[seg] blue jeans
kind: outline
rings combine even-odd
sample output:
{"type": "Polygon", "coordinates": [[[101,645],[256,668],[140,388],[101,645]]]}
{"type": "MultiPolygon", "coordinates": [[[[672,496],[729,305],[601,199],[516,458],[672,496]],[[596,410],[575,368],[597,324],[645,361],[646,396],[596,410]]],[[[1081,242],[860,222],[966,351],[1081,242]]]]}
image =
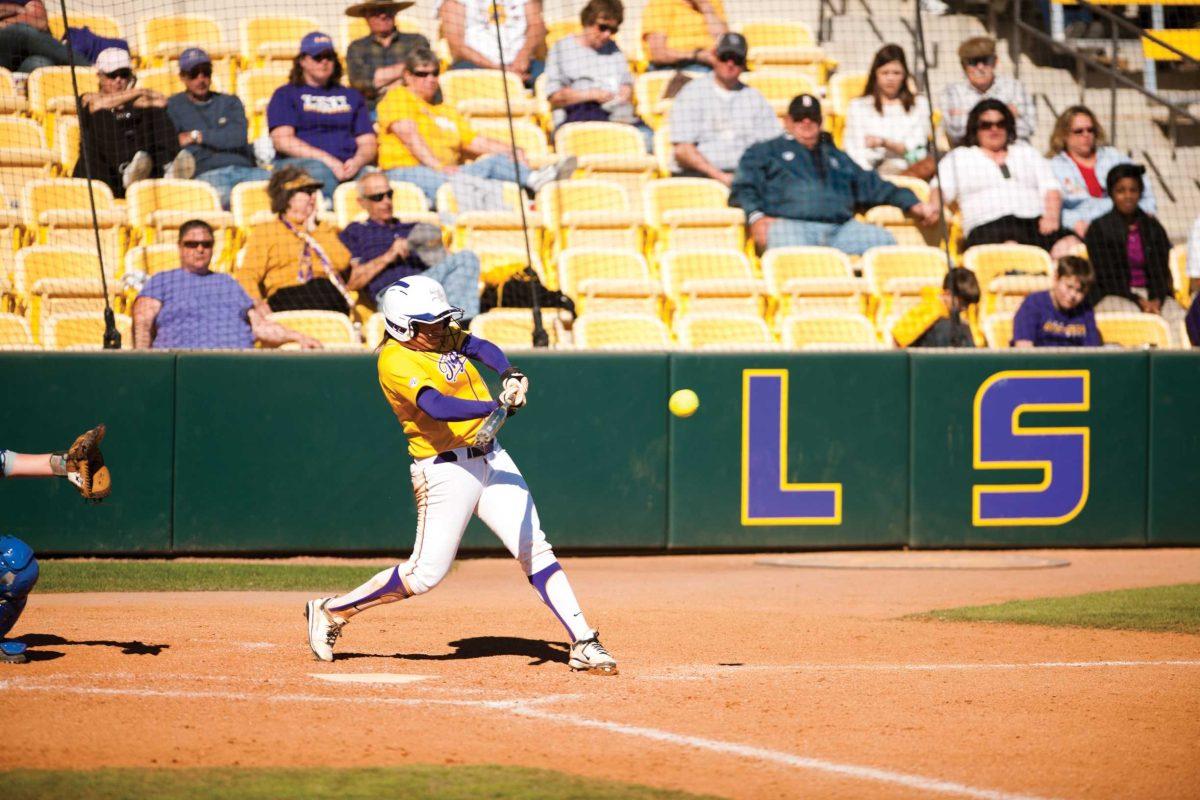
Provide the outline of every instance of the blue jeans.
{"type": "MultiPolygon", "coordinates": [[[[312,177],[322,183],[322,191],[327,202],[332,203],[333,195],[341,181],[336,178],[331,169],[318,159],[306,158],[277,157],[273,163],[276,169],[286,165],[292,165],[300,167],[312,177]]],[[[346,181],[356,180],[366,168],[365,166],[360,172],[346,181]]]]}
{"type": "MultiPolygon", "coordinates": [[[[446,292],[450,305],[462,309],[464,319],[470,319],[480,314],[480,292],[479,285],[481,266],[478,256],[472,251],[465,250],[450,254],[440,263],[421,274],[441,283],[446,292]]],[[[376,295],[376,304],[380,303],[383,291],[376,295]]]]}
{"type": "MultiPolygon", "coordinates": [[[[67,65],[70,61],[70,52],[65,44],[55,39],[51,34],[43,32],[26,23],[17,23],[0,28],[0,65],[12,71],[29,73],[38,68],[57,65],[67,65]]],[[[88,60],[77,51],[74,55],[76,65],[89,65],[88,60]]]]}
{"type": "Polygon", "coordinates": [[[229,210],[232,189],[239,183],[253,181],[269,180],[271,174],[266,170],[255,167],[231,165],[210,170],[197,175],[196,179],[206,182],[215,188],[218,193],[223,209],[229,210]]]}
{"type": "MultiPolygon", "coordinates": [[[[472,163],[461,167],[461,172],[480,178],[511,182],[517,181],[524,187],[531,171],[527,166],[514,162],[511,157],[498,154],[492,154],[479,159],[472,163]]],[[[431,207],[436,206],[436,196],[438,188],[450,179],[447,175],[431,168],[422,166],[392,168],[386,172],[388,179],[412,183],[422,190],[428,199],[431,207]]]]}
{"type": "Polygon", "coordinates": [[[852,219],[842,224],[817,222],[779,218],[768,227],[767,248],[794,246],[830,246],[850,255],[861,255],[871,248],[897,244],[894,236],[883,228],[852,219]]]}

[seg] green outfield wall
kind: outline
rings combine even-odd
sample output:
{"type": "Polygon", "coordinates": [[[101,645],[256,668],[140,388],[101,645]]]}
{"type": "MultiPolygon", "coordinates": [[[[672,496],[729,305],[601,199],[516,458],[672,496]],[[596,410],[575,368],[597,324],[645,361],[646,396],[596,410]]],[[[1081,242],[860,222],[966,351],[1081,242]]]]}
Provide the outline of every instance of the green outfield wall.
{"type": "MultiPolygon", "coordinates": [[[[1033,353],[516,354],[513,359],[532,377],[531,407],[508,422],[501,435],[533,490],[543,527],[559,550],[599,552],[872,547],[1013,547],[1199,545],[1196,490],[1200,480],[1200,354],[1143,352],[1033,353]],[[696,390],[702,405],[689,419],[670,416],[666,399],[680,387],[696,390]]],[[[110,427],[104,450],[114,476],[114,495],[99,506],[86,506],[64,481],[0,481],[0,532],[17,534],[46,554],[405,552],[412,544],[415,518],[405,441],[378,388],[372,355],[292,354],[3,353],[0,360],[5,389],[0,411],[0,447],[27,453],[64,447],[75,433],[102,420],[110,427]]],[[[462,545],[472,551],[498,550],[498,543],[476,519],[462,545]]]]}

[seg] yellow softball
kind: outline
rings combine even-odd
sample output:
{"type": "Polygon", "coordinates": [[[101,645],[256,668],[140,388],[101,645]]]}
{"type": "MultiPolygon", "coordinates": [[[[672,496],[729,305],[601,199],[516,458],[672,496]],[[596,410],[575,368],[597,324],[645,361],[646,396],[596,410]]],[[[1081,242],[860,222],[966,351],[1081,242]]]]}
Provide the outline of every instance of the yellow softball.
{"type": "Polygon", "coordinates": [[[690,389],[681,389],[673,393],[670,398],[668,406],[670,411],[676,416],[686,418],[694,414],[699,405],[699,399],[696,393],[690,389]]]}

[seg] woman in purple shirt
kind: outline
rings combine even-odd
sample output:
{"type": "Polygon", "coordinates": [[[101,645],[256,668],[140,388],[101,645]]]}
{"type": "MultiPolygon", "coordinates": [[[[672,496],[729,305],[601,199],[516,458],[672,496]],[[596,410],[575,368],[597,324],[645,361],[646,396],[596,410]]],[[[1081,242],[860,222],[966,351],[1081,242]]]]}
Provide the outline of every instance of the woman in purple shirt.
{"type": "Polygon", "coordinates": [[[1144,192],[1144,167],[1133,164],[1120,164],[1113,167],[1106,177],[1107,191],[1113,202],[1113,210],[1095,220],[1088,229],[1085,243],[1096,274],[1096,285],[1091,298],[1096,312],[1141,312],[1160,315],[1168,322],[1172,345],[1177,347],[1181,338],[1180,325],[1187,313],[1173,297],[1174,289],[1168,263],[1171,242],[1161,223],[1138,206],[1144,192]]]}
{"type": "Polygon", "coordinates": [[[1092,266],[1087,260],[1076,256],[1067,256],[1059,259],[1054,282],[1050,290],[1031,294],[1023,302],[1014,318],[1012,346],[1016,348],[1040,347],[1101,346],[1102,340],[1095,323],[1094,313],[1085,300],[1095,280],[1092,266]]]}
{"type": "Polygon", "coordinates": [[[274,92],[267,107],[267,122],[272,143],[277,153],[275,167],[291,162],[322,182],[326,198],[331,200],[339,183],[355,179],[364,168],[376,159],[377,139],[365,99],[359,91],[341,85],[342,67],[329,35],[313,31],[304,37],[287,83],[274,92]]]}

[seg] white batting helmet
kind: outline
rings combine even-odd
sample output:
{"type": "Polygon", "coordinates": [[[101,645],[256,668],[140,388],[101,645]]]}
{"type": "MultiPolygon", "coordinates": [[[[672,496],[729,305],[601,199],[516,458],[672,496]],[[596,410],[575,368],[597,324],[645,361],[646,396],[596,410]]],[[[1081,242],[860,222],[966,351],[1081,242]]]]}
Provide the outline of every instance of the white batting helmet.
{"type": "Polygon", "coordinates": [[[435,323],[444,319],[457,320],[462,318],[463,310],[450,305],[444,289],[441,284],[430,278],[418,275],[405,278],[389,286],[383,293],[378,307],[384,316],[385,327],[389,334],[401,342],[407,342],[416,334],[414,323],[435,323]]]}

